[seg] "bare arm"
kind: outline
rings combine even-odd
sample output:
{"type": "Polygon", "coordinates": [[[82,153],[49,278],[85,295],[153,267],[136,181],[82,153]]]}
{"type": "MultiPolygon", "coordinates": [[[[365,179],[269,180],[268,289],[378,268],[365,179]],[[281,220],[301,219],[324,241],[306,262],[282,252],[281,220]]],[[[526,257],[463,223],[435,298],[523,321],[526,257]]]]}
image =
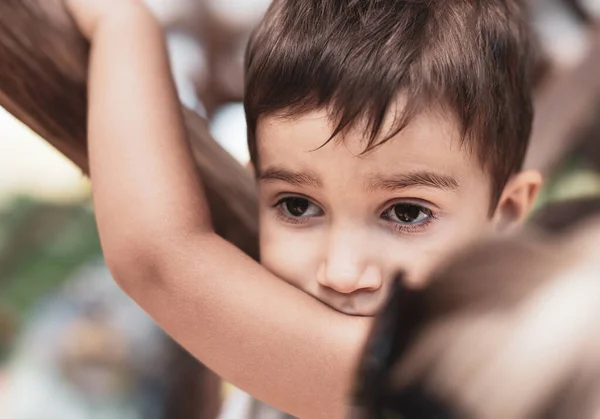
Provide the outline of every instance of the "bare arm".
{"type": "Polygon", "coordinates": [[[145,9],[129,0],[117,0],[119,12],[107,12],[92,22],[83,9],[103,0],[71,0],[69,4],[81,28],[92,40],[90,84],[89,147],[95,209],[103,248],[108,265],[119,285],[172,336],[205,364],[227,380],[266,402],[300,417],[343,418],[347,394],[368,325],[366,320],[339,314],[273,276],[236,248],[214,234],[202,188],[189,151],[177,97],[171,79],[161,30],[145,9]]]}

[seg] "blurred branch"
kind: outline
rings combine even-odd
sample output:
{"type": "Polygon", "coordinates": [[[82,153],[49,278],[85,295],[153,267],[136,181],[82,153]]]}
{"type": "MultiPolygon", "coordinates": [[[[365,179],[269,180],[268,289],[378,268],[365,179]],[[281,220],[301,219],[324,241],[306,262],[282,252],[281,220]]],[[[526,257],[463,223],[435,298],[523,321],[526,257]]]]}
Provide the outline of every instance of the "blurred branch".
{"type": "Polygon", "coordinates": [[[216,418],[220,412],[221,383],[218,377],[211,373],[206,367],[187,355],[186,351],[175,343],[173,341],[171,351],[173,355],[171,366],[171,370],[177,379],[169,385],[169,394],[167,394],[166,418],[193,419],[216,418]],[[203,401],[199,406],[199,399],[203,401]]]}
{"type": "Polygon", "coordinates": [[[575,146],[574,142],[593,124],[597,115],[598,104],[600,100],[600,30],[594,29],[591,35],[592,39],[590,48],[585,59],[576,67],[571,70],[550,77],[546,85],[542,87],[536,101],[536,114],[529,153],[525,167],[538,169],[547,175],[553,170],[565,153],[575,146]]]}
{"type": "MultiPolygon", "coordinates": [[[[84,172],[88,173],[86,138],[86,86],[88,45],[78,34],[63,8],[61,0],[1,0],[0,9],[0,104],[78,165],[84,172]]],[[[249,173],[210,137],[206,121],[193,112],[184,109],[185,118],[194,154],[208,194],[216,231],[253,257],[258,257],[257,236],[257,209],[254,183],[249,173]]]]}

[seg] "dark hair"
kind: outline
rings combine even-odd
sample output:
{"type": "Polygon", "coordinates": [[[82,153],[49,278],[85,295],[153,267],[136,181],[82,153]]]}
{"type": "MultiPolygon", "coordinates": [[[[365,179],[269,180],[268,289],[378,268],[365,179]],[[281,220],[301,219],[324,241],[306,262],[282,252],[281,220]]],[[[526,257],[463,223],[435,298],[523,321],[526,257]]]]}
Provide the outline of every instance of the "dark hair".
{"type": "Polygon", "coordinates": [[[521,168],[528,143],[533,115],[530,84],[531,62],[530,34],[521,0],[274,0],[264,19],[251,37],[246,56],[246,80],[245,105],[250,153],[254,163],[258,164],[255,134],[258,118],[265,115],[297,116],[312,110],[327,109],[337,125],[330,139],[361,122],[366,122],[366,152],[384,143],[406,126],[414,115],[427,106],[441,106],[454,114],[462,129],[463,141],[476,155],[493,180],[493,200],[495,205],[509,177],[521,168]],[[406,96],[406,107],[395,115],[395,123],[389,132],[382,132],[382,123],[400,93],[406,96]]]}

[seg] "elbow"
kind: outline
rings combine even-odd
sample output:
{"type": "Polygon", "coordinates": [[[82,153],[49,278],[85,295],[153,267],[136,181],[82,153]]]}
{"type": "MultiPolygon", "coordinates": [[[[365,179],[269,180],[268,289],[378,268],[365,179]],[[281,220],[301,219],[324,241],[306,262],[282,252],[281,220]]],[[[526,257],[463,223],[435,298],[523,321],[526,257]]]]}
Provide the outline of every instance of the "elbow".
{"type": "Polygon", "coordinates": [[[151,240],[135,239],[124,237],[113,237],[108,240],[102,240],[102,247],[105,263],[114,280],[126,293],[131,295],[132,291],[143,286],[147,287],[161,279],[158,274],[160,265],[160,260],[159,255],[160,251],[157,244],[151,240]]]}
{"type": "Polygon", "coordinates": [[[206,245],[206,238],[212,238],[215,234],[196,234],[177,232],[154,231],[150,230],[141,233],[122,235],[114,235],[107,238],[101,236],[102,246],[105,262],[115,282],[131,297],[158,288],[171,287],[169,280],[178,277],[189,264],[191,259],[198,260],[202,252],[198,252],[198,248],[211,249],[210,245],[206,245]],[[199,240],[204,245],[198,246],[199,240]]]}

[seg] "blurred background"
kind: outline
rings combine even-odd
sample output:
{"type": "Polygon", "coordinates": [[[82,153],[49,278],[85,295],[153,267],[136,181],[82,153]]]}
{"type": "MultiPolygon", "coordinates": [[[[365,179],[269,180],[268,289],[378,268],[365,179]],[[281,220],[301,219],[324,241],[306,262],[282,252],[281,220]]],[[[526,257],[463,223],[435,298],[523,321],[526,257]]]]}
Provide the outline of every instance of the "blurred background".
{"type": "MultiPolygon", "coordinates": [[[[90,185],[78,168],[0,107],[0,419],[157,418],[196,419],[214,417],[220,401],[229,394],[229,387],[208,377],[176,346],[116,287],[103,263],[90,200],[90,185]],[[182,396],[178,389],[186,389],[189,396],[182,396]]],[[[530,0],[534,24],[540,40],[539,65],[536,74],[536,104],[538,111],[528,166],[542,168],[547,180],[536,209],[553,201],[600,195],[600,0],[530,0]]],[[[268,6],[270,0],[145,0],[166,28],[174,75],[183,104],[208,119],[213,137],[242,164],[248,164],[244,115],[241,103],[243,91],[243,55],[248,36],[268,6]]]]}

